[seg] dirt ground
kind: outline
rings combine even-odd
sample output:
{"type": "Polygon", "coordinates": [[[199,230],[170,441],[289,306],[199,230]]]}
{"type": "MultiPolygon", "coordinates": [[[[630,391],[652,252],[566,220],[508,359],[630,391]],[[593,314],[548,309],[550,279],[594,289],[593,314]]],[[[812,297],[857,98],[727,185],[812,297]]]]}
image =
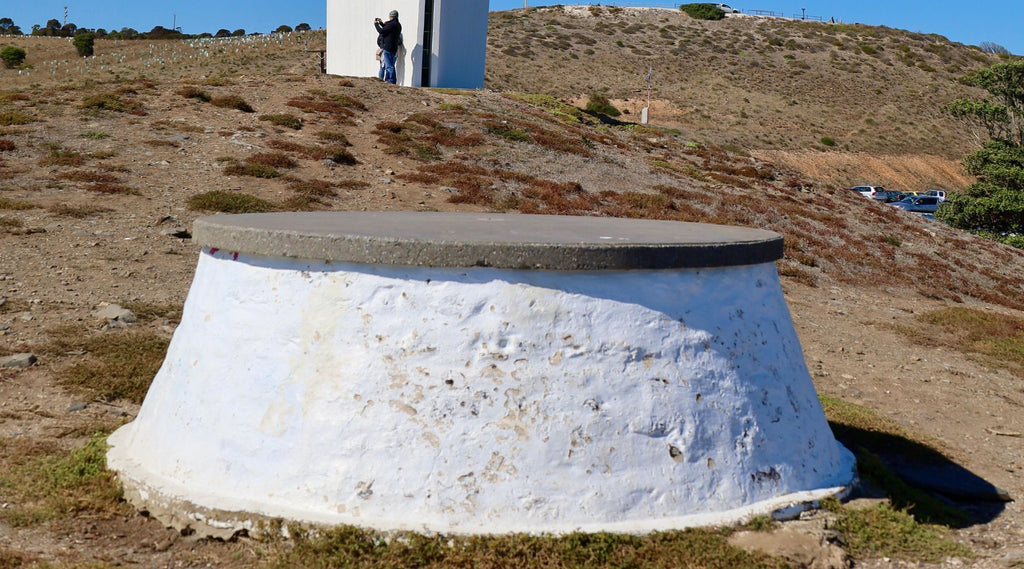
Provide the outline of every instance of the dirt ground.
{"type": "MultiPolygon", "coordinates": [[[[82,98],[121,83],[91,84],[72,71],[11,82],[28,100],[14,99],[4,104],[32,115],[37,122],[0,128],[0,138],[12,141],[17,148],[0,153],[0,198],[32,206],[0,211],[5,220],[17,219],[0,232],[0,355],[37,351],[54,327],[75,322],[99,330],[109,323],[94,314],[107,303],[179,305],[185,300],[199,249],[184,233],[200,213],[187,207],[188,197],[210,190],[242,191],[279,203],[291,195],[283,181],[224,175],[224,157],[239,158],[266,150],[270,139],[309,143],[316,130],[342,129],[360,163],[347,166],[324,160],[302,160],[288,176],[340,184],[326,207],[339,210],[477,211],[482,207],[449,203],[452,189],[402,180],[420,165],[409,157],[389,155],[374,128],[381,121],[400,121],[419,111],[473,104],[488,112],[525,113],[496,93],[485,93],[470,103],[461,93],[388,88],[365,79],[343,80],[308,73],[317,63],[297,49],[289,58],[251,55],[249,61],[222,60],[216,68],[185,67],[185,77],[150,70],[155,87],[137,87],[146,114],[83,111],[82,98]],[[297,93],[341,90],[370,107],[342,125],[321,114],[304,114],[302,130],[280,128],[259,119],[264,113],[298,112],[286,102],[297,93]],[[258,109],[255,114],[217,107],[176,93],[189,83],[219,94],[238,93],[258,109]],[[61,175],[81,169],[114,173],[133,192],[97,193],[89,184],[61,175]],[[57,148],[85,155],[85,165],[68,166],[47,161],[57,148]],[[80,218],[60,211],[60,206],[101,208],[80,218]],[[278,69],[273,78],[253,72],[253,66],[278,69]],[[230,75],[230,81],[208,83],[208,79],[230,75]]],[[[787,277],[782,282],[812,377],[820,393],[873,409],[940,447],[960,466],[1017,497],[1024,496],[1024,386],[1018,376],[960,352],[917,345],[895,328],[914,325],[916,315],[952,304],[901,284],[850,285],[821,274],[813,287],[787,277]]],[[[260,562],[260,545],[246,539],[224,542],[185,537],[135,512],[115,519],[66,519],[40,526],[15,528],[0,523],[0,546],[33,559],[58,563],[92,561],[146,567],[250,567],[260,562]]],[[[78,446],[95,430],[110,430],[135,416],[136,404],[88,399],[56,384],[55,373],[83,354],[42,355],[28,368],[0,368],[0,441],[78,446]]],[[[520,147],[486,145],[468,151],[476,161],[583,180],[585,188],[620,183],[653,187],[664,178],[627,150],[610,150],[595,160],[524,152],[520,147]]],[[[956,531],[955,538],[978,552],[978,560],[948,562],[948,566],[1019,567],[1024,557],[1024,515],[1019,502],[1011,501],[989,521],[956,531]]],[[[175,322],[159,318],[137,326],[169,338],[175,322]]],[[[962,304],[1022,316],[1010,309],[965,298],[962,304]]],[[[875,558],[860,566],[906,566],[899,562],[875,558]]],[[[1019,266],[1019,257],[1007,257],[1006,271],[1019,266]]],[[[944,229],[927,229],[941,238],[954,233],[944,229]]],[[[0,495],[0,508],[8,508],[10,499],[0,495]]]]}

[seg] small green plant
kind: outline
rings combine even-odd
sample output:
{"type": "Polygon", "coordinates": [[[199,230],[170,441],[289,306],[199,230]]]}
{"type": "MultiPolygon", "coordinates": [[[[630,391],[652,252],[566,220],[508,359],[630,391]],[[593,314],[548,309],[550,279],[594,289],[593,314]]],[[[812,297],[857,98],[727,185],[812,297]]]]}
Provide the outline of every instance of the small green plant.
{"type": "Polygon", "coordinates": [[[94,55],[95,33],[81,33],[74,36],[72,43],[76,49],[79,56],[84,57],[89,57],[94,55]]]}
{"type": "Polygon", "coordinates": [[[106,132],[100,131],[88,131],[84,132],[80,135],[82,139],[83,138],[91,140],[100,140],[110,138],[111,134],[106,132]]]}
{"type": "Polygon", "coordinates": [[[69,514],[83,513],[95,518],[108,518],[126,513],[127,508],[122,499],[123,492],[113,473],[106,469],[106,434],[97,432],[84,446],[68,451],[39,445],[11,450],[20,452],[13,456],[5,452],[0,461],[0,488],[4,495],[16,497],[8,507],[0,510],[0,518],[15,527],[35,526],[69,514]]]}
{"type": "Polygon", "coordinates": [[[0,59],[8,69],[16,68],[23,64],[27,55],[24,49],[13,46],[6,46],[0,50],[0,59]]]}
{"type": "Polygon", "coordinates": [[[592,113],[604,115],[611,117],[617,117],[621,115],[621,112],[617,108],[613,106],[607,96],[601,93],[593,93],[590,96],[586,106],[586,110],[592,113]]]}
{"type": "Polygon", "coordinates": [[[291,114],[270,114],[266,115],[261,115],[258,120],[268,122],[275,125],[298,130],[302,128],[303,124],[301,119],[291,114]]]}
{"type": "Polygon", "coordinates": [[[827,147],[834,147],[836,146],[836,142],[833,138],[826,136],[820,139],[821,144],[827,147]]]}
{"type": "Polygon", "coordinates": [[[209,211],[229,213],[260,213],[273,211],[277,208],[272,203],[252,195],[243,193],[217,190],[191,196],[186,203],[190,210],[209,211]]]}
{"type": "Polygon", "coordinates": [[[707,20],[722,20],[725,16],[725,12],[713,4],[709,3],[692,3],[680,5],[679,9],[694,19],[707,20]]]}
{"type": "Polygon", "coordinates": [[[255,112],[255,109],[241,97],[236,95],[228,95],[226,96],[218,97],[211,99],[210,103],[217,107],[233,109],[248,113],[255,112]]]}

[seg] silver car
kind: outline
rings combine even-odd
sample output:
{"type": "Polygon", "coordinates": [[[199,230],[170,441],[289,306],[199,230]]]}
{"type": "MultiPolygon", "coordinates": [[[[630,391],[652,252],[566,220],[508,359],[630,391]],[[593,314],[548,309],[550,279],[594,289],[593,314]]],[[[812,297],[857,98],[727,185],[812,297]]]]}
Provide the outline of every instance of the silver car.
{"type": "Polygon", "coordinates": [[[929,196],[910,196],[900,201],[889,204],[897,208],[912,212],[925,213],[935,213],[937,210],[941,201],[937,196],[929,196]]]}

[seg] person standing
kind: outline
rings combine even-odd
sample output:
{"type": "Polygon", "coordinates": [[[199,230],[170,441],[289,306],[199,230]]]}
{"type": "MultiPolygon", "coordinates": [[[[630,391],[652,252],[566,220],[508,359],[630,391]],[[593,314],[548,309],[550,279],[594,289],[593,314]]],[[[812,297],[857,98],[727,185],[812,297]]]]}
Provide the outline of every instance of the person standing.
{"type": "Polygon", "coordinates": [[[383,81],[393,84],[397,84],[397,79],[395,65],[400,42],[402,27],[398,19],[399,13],[395,10],[390,10],[387,22],[383,22],[380,18],[376,18],[374,22],[375,29],[378,33],[378,45],[382,51],[383,81]]]}

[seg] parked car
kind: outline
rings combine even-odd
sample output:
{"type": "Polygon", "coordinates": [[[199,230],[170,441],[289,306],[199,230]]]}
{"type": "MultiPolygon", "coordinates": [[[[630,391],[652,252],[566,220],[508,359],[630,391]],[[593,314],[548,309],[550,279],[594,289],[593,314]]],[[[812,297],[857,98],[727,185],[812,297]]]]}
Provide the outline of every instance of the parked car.
{"type": "Polygon", "coordinates": [[[885,202],[887,197],[887,192],[885,188],[881,186],[864,185],[862,186],[855,186],[848,189],[859,192],[863,196],[880,201],[885,202]]]}
{"type": "Polygon", "coordinates": [[[909,196],[900,201],[892,203],[890,205],[910,212],[927,213],[936,213],[941,202],[937,196],[909,196]]]}
{"type": "Polygon", "coordinates": [[[925,195],[938,197],[940,201],[945,201],[947,195],[945,190],[939,189],[930,189],[925,192],[925,195]]]}
{"type": "Polygon", "coordinates": [[[727,14],[740,13],[740,11],[731,7],[730,5],[718,3],[713,5],[718,8],[727,14]]]}
{"type": "Polygon", "coordinates": [[[893,190],[885,190],[886,196],[883,202],[888,203],[897,202],[902,200],[909,195],[905,192],[893,190]]]}

